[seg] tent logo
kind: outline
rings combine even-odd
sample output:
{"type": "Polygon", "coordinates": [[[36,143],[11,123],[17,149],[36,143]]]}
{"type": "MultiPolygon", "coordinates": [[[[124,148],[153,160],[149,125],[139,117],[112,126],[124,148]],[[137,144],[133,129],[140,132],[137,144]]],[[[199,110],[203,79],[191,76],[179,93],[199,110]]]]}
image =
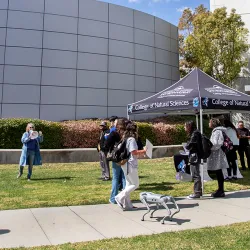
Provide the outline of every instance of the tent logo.
{"type": "Polygon", "coordinates": [[[173,96],[173,97],[180,96],[184,96],[182,97],[186,96],[186,95],[191,93],[193,89],[186,89],[182,86],[179,86],[171,90],[169,90],[162,92],[160,96],[157,97],[160,98],[161,98],[173,96]]]}
{"type": "Polygon", "coordinates": [[[240,94],[233,90],[229,88],[225,87],[224,88],[221,86],[217,85],[213,85],[213,87],[207,88],[205,88],[205,90],[214,95],[220,95],[235,96],[241,96],[240,94]]]}
{"type": "Polygon", "coordinates": [[[207,107],[208,107],[208,101],[209,101],[208,97],[205,97],[202,102],[203,105],[207,107]]]}
{"type": "Polygon", "coordinates": [[[131,113],[132,113],[133,107],[133,105],[128,105],[128,112],[131,113]]]}
{"type": "Polygon", "coordinates": [[[193,99],[193,107],[197,108],[199,105],[199,98],[197,97],[193,99]]]}

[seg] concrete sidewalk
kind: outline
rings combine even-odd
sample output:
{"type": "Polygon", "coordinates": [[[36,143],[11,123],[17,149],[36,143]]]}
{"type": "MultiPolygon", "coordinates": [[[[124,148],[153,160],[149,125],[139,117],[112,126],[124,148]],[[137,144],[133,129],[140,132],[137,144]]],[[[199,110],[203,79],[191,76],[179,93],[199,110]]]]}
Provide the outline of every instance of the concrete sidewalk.
{"type": "Polygon", "coordinates": [[[103,205],[76,206],[52,208],[44,208],[0,211],[0,248],[18,247],[21,246],[26,247],[46,245],[54,245],[72,242],[90,241],[116,237],[130,237],[138,235],[146,235],[165,232],[199,228],[209,226],[227,225],[233,223],[248,221],[250,220],[250,190],[226,194],[226,198],[218,199],[212,199],[207,196],[200,200],[187,200],[183,198],[176,198],[177,202],[181,210],[174,218],[172,222],[167,220],[163,226],[159,220],[166,214],[166,210],[162,209],[154,213],[155,218],[150,219],[148,214],[144,222],[140,220],[146,209],[141,203],[137,204],[139,208],[137,211],[128,211],[124,212],[116,205],[109,204],[103,205]]]}

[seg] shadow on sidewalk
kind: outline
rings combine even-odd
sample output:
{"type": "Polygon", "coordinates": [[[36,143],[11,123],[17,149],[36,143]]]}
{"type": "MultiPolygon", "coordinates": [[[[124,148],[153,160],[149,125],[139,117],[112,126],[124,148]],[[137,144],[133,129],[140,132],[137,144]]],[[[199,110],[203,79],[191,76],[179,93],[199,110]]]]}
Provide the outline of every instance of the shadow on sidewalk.
{"type": "Polygon", "coordinates": [[[250,191],[246,191],[244,192],[236,192],[228,194],[226,194],[225,198],[222,199],[240,198],[249,198],[250,196],[250,191]]]}
{"type": "MultiPolygon", "coordinates": [[[[178,225],[182,225],[183,224],[192,221],[189,219],[183,219],[175,218],[173,217],[171,221],[168,219],[170,218],[167,218],[165,219],[165,223],[169,222],[174,222],[178,224],[178,225]]],[[[155,218],[157,222],[159,222],[165,217],[160,216],[162,217],[155,217],[151,218],[151,219],[155,218]]]]}
{"type": "Polygon", "coordinates": [[[0,235],[6,234],[12,232],[8,229],[0,229],[0,235]]]}

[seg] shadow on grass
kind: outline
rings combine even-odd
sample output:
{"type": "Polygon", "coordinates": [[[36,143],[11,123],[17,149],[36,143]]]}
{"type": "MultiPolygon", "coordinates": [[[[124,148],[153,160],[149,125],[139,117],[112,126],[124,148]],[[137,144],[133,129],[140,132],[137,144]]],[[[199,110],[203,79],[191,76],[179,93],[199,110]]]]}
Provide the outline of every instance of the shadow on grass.
{"type": "Polygon", "coordinates": [[[154,192],[158,190],[161,191],[165,190],[164,191],[164,192],[169,190],[173,190],[174,189],[172,185],[175,185],[176,183],[167,182],[164,182],[160,183],[144,183],[140,184],[139,188],[141,189],[139,190],[143,190],[147,192],[154,191],[154,192]]]}
{"type": "Polygon", "coordinates": [[[8,229],[0,229],[0,235],[6,234],[12,232],[8,229]]]}
{"type": "Polygon", "coordinates": [[[67,177],[54,177],[40,178],[32,178],[32,181],[37,181],[52,180],[69,180],[78,178],[76,177],[71,177],[65,176],[67,177]]]}

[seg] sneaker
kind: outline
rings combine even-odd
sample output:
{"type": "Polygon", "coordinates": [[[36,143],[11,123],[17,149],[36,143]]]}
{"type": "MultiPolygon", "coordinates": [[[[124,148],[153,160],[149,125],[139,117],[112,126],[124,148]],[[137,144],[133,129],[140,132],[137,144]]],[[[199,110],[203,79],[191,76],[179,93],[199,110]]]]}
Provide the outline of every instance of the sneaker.
{"type": "Polygon", "coordinates": [[[118,206],[123,210],[124,210],[123,204],[119,201],[118,197],[115,197],[115,200],[118,206]]]}
{"type": "Polygon", "coordinates": [[[227,177],[226,179],[225,177],[225,181],[231,181],[233,179],[231,177],[227,177]]]}
{"type": "Polygon", "coordinates": [[[27,181],[31,181],[30,177],[29,179],[28,177],[27,181]]]}
{"type": "Polygon", "coordinates": [[[225,195],[224,191],[221,191],[217,190],[217,191],[212,193],[211,196],[215,198],[225,197],[225,195]]]}
{"type": "Polygon", "coordinates": [[[109,203],[114,204],[116,204],[116,202],[112,202],[109,198],[109,203]]]}
{"type": "Polygon", "coordinates": [[[236,177],[232,177],[232,180],[238,180],[238,178],[236,177]]]}
{"type": "Polygon", "coordinates": [[[200,195],[198,194],[190,194],[191,195],[187,196],[187,199],[199,199],[200,197],[200,195]]]}
{"type": "Polygon", "coordinates": [[[103,181],[109,181],[111,179],[106,177],[101,180],[103,181]]]}
{"type": "Polygon", "coordinates": [[[20,172],[17,176],[17,179],[19,179],[22,175],[20,172]]]}

